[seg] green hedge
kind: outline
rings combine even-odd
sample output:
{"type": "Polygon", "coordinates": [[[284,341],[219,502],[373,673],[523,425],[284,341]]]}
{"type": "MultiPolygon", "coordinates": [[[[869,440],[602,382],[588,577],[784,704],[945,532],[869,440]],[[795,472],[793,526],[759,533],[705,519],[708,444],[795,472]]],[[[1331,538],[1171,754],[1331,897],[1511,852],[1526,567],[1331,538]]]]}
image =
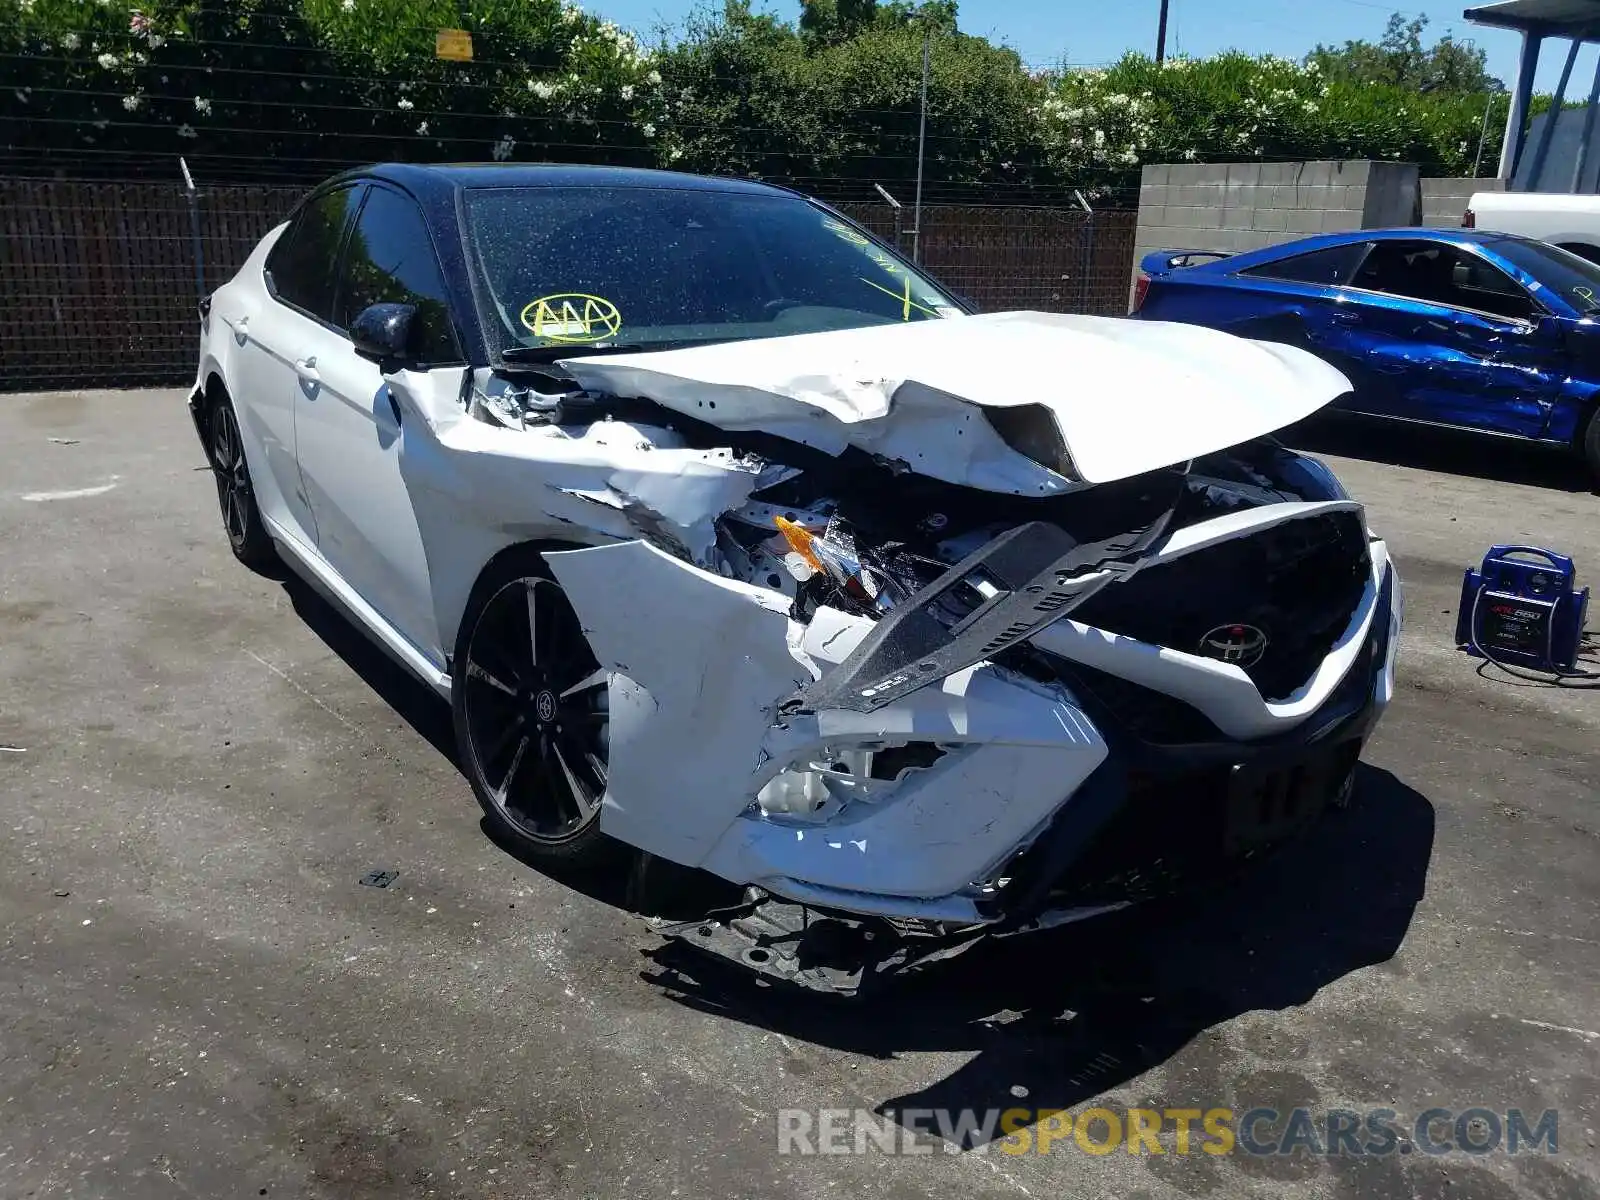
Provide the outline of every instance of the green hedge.
{"type": "Polygon", "coordinates": [[[178,153],[212,181],[327,175],[344,164],[388,158],[596,160],[757,175],[836,194],[881,182],[908,200],[916,159],[923,24],[934,24],[927,148],[930,199],[961,189],[993,199],[1035,198],[1078,186],[1107,202],[1129,198],[1145,162],[1364,157],[1415,161],[1429,174],[1470,174],[1489,108],[1481,169],[1494,169],[1505,112],[1505,94],[1433,94],[1328,81],[1316,67],[1235,53],[1157,63],[1132,53],[1107,70],[1030,73],[1013,51],[955,31],[953,3],[811,6],[804,28],[752,13],[744,0],[696,17],[683,37],[653,46],[562,0],[119,0],[0,0],[0,48],[9,67],[4,109],[5,169],[172,175],[178,153]],[[435,57],[435,33],[449,26],[472,33],[475,60],[459,64],[435,57]]]}

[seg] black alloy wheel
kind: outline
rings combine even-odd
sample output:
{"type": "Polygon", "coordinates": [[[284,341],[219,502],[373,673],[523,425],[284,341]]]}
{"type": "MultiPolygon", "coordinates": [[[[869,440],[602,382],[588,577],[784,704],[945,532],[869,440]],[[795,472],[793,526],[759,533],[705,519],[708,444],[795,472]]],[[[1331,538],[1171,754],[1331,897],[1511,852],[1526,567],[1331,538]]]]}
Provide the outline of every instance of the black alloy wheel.
{"type": "Polygon", "coordinates": [[[597,853],[604,841],[599,831],[599,814],[607,776],[609,719],[607,677],[589,647],[572,606],[557,583],[524,564],[504,578],[481,580],[469,609],[453,673],[453,695],[458,743],[476,795],[494,825],[533,857],[571,861],[597,853]]]}

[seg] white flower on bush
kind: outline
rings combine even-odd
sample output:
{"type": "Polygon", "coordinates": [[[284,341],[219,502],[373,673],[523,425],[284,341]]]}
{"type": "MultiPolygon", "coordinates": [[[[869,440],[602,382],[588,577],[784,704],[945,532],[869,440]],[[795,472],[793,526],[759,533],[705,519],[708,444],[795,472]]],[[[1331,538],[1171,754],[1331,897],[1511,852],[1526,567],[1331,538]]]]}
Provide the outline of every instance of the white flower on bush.
{"type": "Polygon", "coordinates": [[[624,85],[620,90],[620,96],[623,101],[632,101],[634,94],[634,89],[632,85],[624,85]]]}
{"type": "Polygon", "coordinates": [[[491,152],[494,161],[499,162],[507,161],[512,157],[517,143],[510,133],[505,133],[493,146],[491,152]]]}
{"type": "Polygon", "coordinates": [[[429,124],[426,120],[419,123],[416,131],[418,135],[427,135],[429,131],[429,124]]]}
{"type": "Polygon", "coordinates": [[[193,101],[196,111],[202,115],[210,115],[212,108],[212,104],[210,99],[204,97],[196,96],[193,101]]]}
{"type": "Polygon", "coordinates": [[[356,7],[355,0],[342,0],[341,7],[344,12],[349,13],[354,11],[356,7]]]}
{"type": "Polygon", "coordinates": [[[1198,150],[1191,148],[1184,151],[1182,157],[1187,161],[1195,161],[1198,157],[1198,150]]]}
{"type": "Polygon", "coordinates": [[[403,98],[397,102],[397,107],[402,111],[409,111],[415,108],[413,101],[403,98]]]}
{"type": "Polygon", "coordinates": [[[64,35],[62,42],[63,48],[69,51],[75,51],[79,49],[81,44],[81,40],[78,34],[70,32],[64,35]]]}
{"type": "Polygon", "coordinates": [[[557,87],[547,82],[530,78],[527,82],[527,87],[529,91],[542,100],[549,100],[557,93],[557,87]]]}
{"type": "Polygon", "coordinates": [[[1104,130],[1097,130],[1093,131],[1092,138],[1093,145],[1098,149],[1105,145],[1106,137],[1104,130]]]}
{"type": "Polygon", "coordinates": [[[147,41],[151,48],[159,48],[165,43],[165,39],[161,34],[151,33],[148,37],[147,41]]]}
{"type": "Polygon", "coordinates": [[[119,59],[113,54],[108,52],[100,54],[96,60],[99,66],[107,70],[113,69],[118,65],[119,59]]]}
{"type": "Polygon", "coordinates": [[[181,138],[192,139],[198,137],[197,131],[186,122],[177,129],[177,135],[181,138]]]}
{"type": "Polygon", "coordinates": [[[1133,165],[1138,163],[1139,157],[1136,151],[1132,146],[1123,151],[1119,157],[1121,162],[1128,165],[1133,165]]]}
{"type": "Polygon", "coordinates": [[[136,94],[131,95],[127,95],[122,98],[122,106],[126,111],[133,112],[138,110],[142,103],[142,97],[136,94]]]}
{"type": "Polygon", "coordinates": [[[656,133],[656,127],[653,123],[647,122],[641,126],[641,132],[645,138],[653,138],[656,133]]]}
{"type": "Polygon", "coordinates": [[[567,25],[575,24],[581,20],[584,14],[582,8],[575,4],[565,3],[562,8],[561,19],[567,25]]]}

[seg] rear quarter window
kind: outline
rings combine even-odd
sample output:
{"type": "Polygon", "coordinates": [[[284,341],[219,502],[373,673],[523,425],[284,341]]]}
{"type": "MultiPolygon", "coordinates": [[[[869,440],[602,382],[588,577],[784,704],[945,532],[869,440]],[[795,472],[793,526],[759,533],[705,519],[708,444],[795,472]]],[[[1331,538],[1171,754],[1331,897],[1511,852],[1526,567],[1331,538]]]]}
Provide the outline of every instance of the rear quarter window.
{"type": "Polygon", "coordinates": [[[1348,283],[1368,249],[1369,243],[1362,242],[1343,245],[1277,259],[1240,270],[1238,275],[1323,286],[1341,286],[1348,283]]]}

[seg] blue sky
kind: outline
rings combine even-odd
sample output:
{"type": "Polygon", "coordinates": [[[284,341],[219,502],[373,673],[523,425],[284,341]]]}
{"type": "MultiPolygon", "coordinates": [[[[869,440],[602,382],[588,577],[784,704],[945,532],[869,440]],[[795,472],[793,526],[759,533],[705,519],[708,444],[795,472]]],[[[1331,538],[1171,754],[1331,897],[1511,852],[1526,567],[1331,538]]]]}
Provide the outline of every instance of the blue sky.
{"type": "MultiPolygon", "coordinates": [[[[1229,48],[1299,57],[1319,42],[1337,43],[1356,38],[1378,39],[1394,7],[1377,0],[1170,0],[1168,48],[1199,56],[1229,48]]],[[[1077,64],[1098,64],[1117,58],[1126,48],[1153,50],[1158,0],[960,0],[960,23],[963,30],[1011,45],[1030,64],[1051,65],[1063,59],[1077,64]]],[[[1448,4],[1403,0],[1405,15],[1427,14],[1429,38],[1452,32],[1459,40],[1473,39],[1487,51],[1490,71],[1509,83],[1515,71],[1520,39],[1512,32],[1475,26],[1462,19],[1463,0],[1448,4]]],[[[644,34],[662,22],[675,26],[706,0],[586,0],[585,7],[644,34]]],[[[1541,57],[1540,87],[1553,90],[1566,46],[1548,42],[1541,57]]],[[[755,7],[792,20],[799,12],[799,0],[756,0],[755,7]]],[[[1580,57],[1573,80],[1587,84],[1596,51],[1589,47],[1580,57]]]]}

